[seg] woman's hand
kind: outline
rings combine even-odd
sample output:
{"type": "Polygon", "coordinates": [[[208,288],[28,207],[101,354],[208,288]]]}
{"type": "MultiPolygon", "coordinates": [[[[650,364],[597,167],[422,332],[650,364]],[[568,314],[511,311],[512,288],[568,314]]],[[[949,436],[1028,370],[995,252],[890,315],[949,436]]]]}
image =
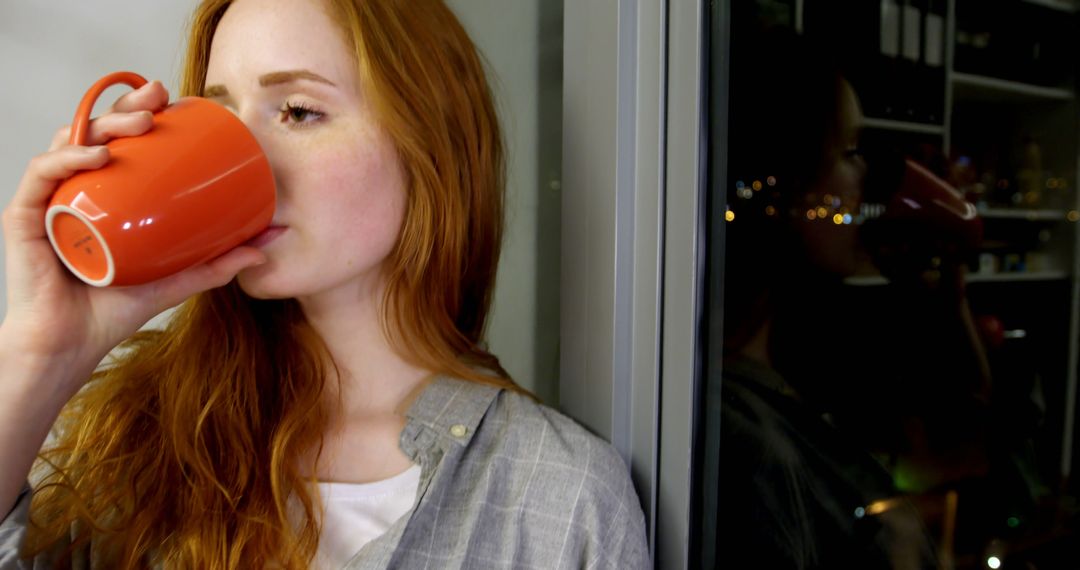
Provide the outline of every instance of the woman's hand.
{"type": "MultiPolygon", "coordinates": [[[[49,151],[31,160],[12,201],[3,212],[3,233],[6,257],[7,315],[0,327],[0,345],[25,357],[76,371],[92,370],[107,353],[155,315],[199,292],[226,284],[242,269],[265,262],[264,254],[252,247],[239,247],[210,262],[146,285],[119,288],[96,288],[86,285],[69,273],[54,253],[47,238],[44,221],[48,201],[59,184],[79,171],[97,169],[109,164],[109,150],[103,144],[116,138],[142,135],[153,127],[152,114],[168,104],[168,93],[162,84],[154,81],[120,98],[106,114],[91,123],[87,147],[69,145],[69,128],[61,129],[55,136],[49,151]]],[[[85,378],[71,381],[82,385],[85,378]]]]}

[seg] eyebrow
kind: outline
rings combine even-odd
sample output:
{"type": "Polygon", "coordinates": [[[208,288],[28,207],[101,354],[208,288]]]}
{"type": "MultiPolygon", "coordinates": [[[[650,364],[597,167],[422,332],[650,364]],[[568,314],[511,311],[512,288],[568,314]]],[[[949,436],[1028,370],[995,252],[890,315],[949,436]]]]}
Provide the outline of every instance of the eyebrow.
{"type": "MultiPolygon", "coordinates": [[[[336,84],[320,75],[308,70],[289,70],[265,74],[259,77],[259,82],[260,86],[265,87],[289,83],[301,80],[306,80],[325,84],[336,88],[336,84]]],[[[203,89],[203,97],[207,98],[224,97],[229,95],[227,88],[223,85],[210,85],[203,89]]]]}

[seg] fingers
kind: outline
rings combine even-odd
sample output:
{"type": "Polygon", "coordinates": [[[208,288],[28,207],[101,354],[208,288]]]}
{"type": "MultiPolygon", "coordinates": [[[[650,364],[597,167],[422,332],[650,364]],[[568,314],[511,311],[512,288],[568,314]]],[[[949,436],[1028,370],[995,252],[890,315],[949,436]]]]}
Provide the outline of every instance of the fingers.
{"type": "MultiPolygon", "coordinates": [[[[86,146],[101,145],[116,138],[142,135],[153,127],[153,114],[149,111],[139,111],[130,113],[118,113],[106,115],[91,121],[86,143],[86,146]]],[[[70,145],[70,127],[64,127],[55,134],[49,150],[53,150],[70,145]]]]}
{"type": "Polygon", "coordinates": [[[241,246],[236,248],[221,256],[202,265],[191,268],[180,273],[163,279],[153,284],[155,298],[154,303],[158,312],[163,311],[180,303],[194,294],[227,284],[243,269],[263,264],[267,261],[266,254],[255,248],[241,246]]]}
{"type": "Polygon", "coordinates": [[[79,171],[99,168],[107,163],[109,159],[108,149],[102,146],[90,147],[69,146],[40,155],[31,160],[13,198],[4,214],[5,227],[15,224],[20,231],[29,234],[18,236],[24,238],[44,237],[43,219],[45,206],[59,183],[79,171]]]}
{"type": "Polygon", "coordinates": [[[145,110],[155,112],[164,108],[168,102],[168,92],[160,81],[154,80],[141,87],[122,96],[110,108],[109,113],[127,113],[145,110]]]}
{"type": "MultiPolygon", "coordinates": [[[[134,91],[130,92],[119,98],[105,115],[91,121],[86,143],[87,146],[103,144],[115,138],[140,135],[152,128],[152,114],[164,108],[168,103],[168,92],[160,82],[155,80],[134,91]]],[[[50,151],[70,144],[70,125],[56,132],[51,142],[50,151]]]]}

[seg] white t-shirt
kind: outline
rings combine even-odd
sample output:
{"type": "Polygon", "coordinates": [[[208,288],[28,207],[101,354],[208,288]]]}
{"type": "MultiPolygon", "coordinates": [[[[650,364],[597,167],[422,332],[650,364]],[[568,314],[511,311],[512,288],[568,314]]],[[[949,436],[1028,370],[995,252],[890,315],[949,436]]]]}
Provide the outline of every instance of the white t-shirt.
{"type": "Polygon", "coordinates": [[[388,479],[364,484],[336,483],[318,483],[325,510],[315,567],[328,570],[340,570],[366,544],[386,532],[394,523],[411,509],[417,494],[421,470],[419,465],[414,465],[405,471],[388,479]]]}

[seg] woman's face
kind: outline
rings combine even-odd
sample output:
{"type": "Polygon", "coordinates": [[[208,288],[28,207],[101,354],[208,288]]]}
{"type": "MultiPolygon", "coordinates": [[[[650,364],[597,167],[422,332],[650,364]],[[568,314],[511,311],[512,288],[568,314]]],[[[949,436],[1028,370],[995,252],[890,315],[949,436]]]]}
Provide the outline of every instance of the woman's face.
{"type": "Polygon", "coordinates": [[[861,109],[856,95],[848,82],[842,81],[839,110],[840,128],[840,146],[829,153],[829,165],[823,177],[811,192],[807,193],[805,202],[799,210],[808,212],[797,224],[809,258],[818,269],[834,275],[848,276],[855,272],[857,263],[857,227],[853,220],[861,206],[866,165],[858,150],[859,133],[862,120],[861,109]],[[823,218],[815,216],[811,221],[809,214],[811,210],[827,212],[823,218]],[[851,218],[843,219],[843,212],[849,213],[851,218]],[[834,219],[838,213],[841,217],[834,219]]]}
{"type": "Polygon", "coordinates": [[[204,94],[235,112],[252,131],[270,160],[277,186],[277,206],[272,225],[286,228],[270,241],[256,245],[267,255],[269,263],[243,271],[237,278],[244,292],[256,298],[291,298],[336,291],[348,297],[376,293],[380,285],[382,264],[396,243],[405,213],[406,181],[392,141],[376,121],[360,80],[355,52],[348,47],[338,26],[329,17],[325,4],[308,0],[237,0],[226,10],[213,38],[204,94]]]}

